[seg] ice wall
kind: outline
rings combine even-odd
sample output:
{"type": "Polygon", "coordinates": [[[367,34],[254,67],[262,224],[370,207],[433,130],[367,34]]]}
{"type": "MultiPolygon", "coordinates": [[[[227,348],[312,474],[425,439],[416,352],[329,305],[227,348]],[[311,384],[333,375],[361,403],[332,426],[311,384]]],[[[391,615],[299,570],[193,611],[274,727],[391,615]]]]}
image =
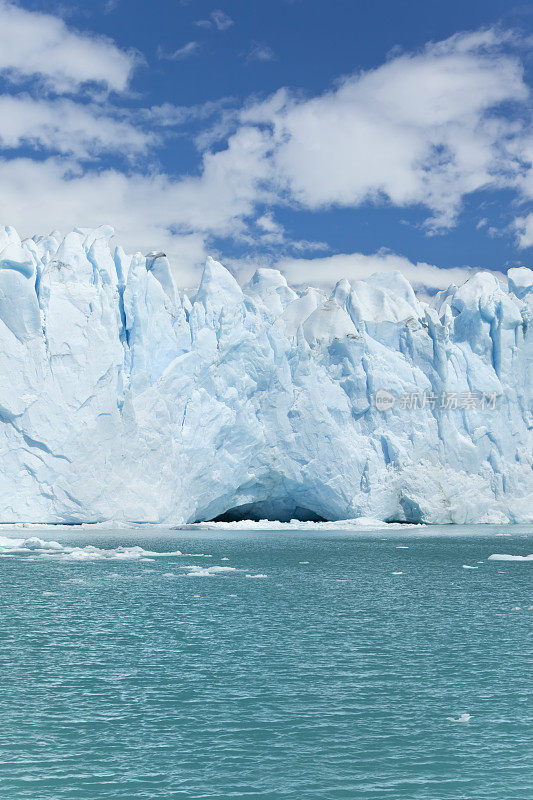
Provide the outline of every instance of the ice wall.
{"type": "Polygon", "coordinates": [[[401,273],[377,274],[364,281],[340,281],[330,297],[313,288],[295,293],[277,270],[259,270],[243,289],[223,266],[209,258],[196,297],[189,298],[175,291],[167,259],[162,253],[128,256],[119,248],[110,249],[111,227],[20,240],[13,228],[0,228],[0,521],[93,522],[108,520],[174,523],[212,518],[243,505],[248,513],[289,517],[292,513],[327,519],[375,517],[385,520],[441,522],[525,521],[533,519],[532,372],[533,272],[524,268],[510,270],[506,284],[484,272],[437,295],[431,305],[420,301],[401,273]]]}

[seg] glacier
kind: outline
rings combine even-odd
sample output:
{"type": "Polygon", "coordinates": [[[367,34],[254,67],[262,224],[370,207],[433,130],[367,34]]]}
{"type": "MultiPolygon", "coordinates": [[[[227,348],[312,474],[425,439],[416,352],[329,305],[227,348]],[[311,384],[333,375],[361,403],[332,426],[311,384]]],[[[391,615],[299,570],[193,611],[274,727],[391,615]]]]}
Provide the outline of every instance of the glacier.
{"type": "Polygon", "coordinates": [[[165,253],[127,255],[120,246],[111,246],[113,228],[106,226],[23,239],[10,227],[0,228],[0,522],[89,523],[105,522],[177,524],[225,518],[337,520],[363,518],[416,523],[500,523],[533,521],[532,344],[533,272],[525,267],[509,269],[506,281],[482,271],[460,286],[453,285],[429,300],[418,297],[401,273],[376,274],[362,281],[340,280],[331,294],[310,287],[296,292],[276,269],[259,269],[243,288],[223,265],[208,257],[197,293],[177,292],[165,253]]]}

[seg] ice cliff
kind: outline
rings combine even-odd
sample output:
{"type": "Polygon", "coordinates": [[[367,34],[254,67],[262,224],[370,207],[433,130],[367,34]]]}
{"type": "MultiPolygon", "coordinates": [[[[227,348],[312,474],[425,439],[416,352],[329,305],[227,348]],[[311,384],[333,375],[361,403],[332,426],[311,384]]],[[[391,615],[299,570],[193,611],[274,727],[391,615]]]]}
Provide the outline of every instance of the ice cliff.
{"type": "Polygon", "coordinates": [[[127,256],[120,247],[110,250],[111,228],[77,229],[64,238],[55,233],[21,241],[14,229],[0,229],[0,521],[93,522],[108,520],[176,523],[211,519],[224,513],[281,518],[313,516],[331,520],[364,516],[397,521],[457,522],[520,521],[533,519],[532,438],[532,337],[533,273],[525,268],[510,270],[506,284],[485,272],[436,296],[431,303],[421,302],[400,273],[377,274],[364,281],[340,281],[330,297],[315,288],[294,292],[278,271],[260,269],[243,289],[223,266],[209,258],[198,290],[192,297],[176,292],[165,254],[127,256]]]}

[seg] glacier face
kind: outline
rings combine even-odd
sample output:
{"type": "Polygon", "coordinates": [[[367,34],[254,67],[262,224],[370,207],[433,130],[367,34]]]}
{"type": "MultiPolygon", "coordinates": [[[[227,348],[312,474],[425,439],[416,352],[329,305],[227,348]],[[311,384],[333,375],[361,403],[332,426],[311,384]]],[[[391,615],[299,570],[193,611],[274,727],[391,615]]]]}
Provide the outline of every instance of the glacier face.
{"type": "Polygon", "coordinates": [[[532,373],[533,271],[523,268],[510,270],[505,285],[489,273],[479,273],[460,287],[452,286],[428,303],[419,300],[401,273],[377,274],[364,281],[340,281],[330,297],[315,288],[295,293],[277,270],[259,270],[243,289],[223,266],[209,258],[195,298],[176,292],[164,253],[127,256],[120,247],[110,250],[111,227],[77,229],[63,238],[56,233],[22,241],[11,227],[0,229],[0,447],[1,453],[0,522],[96,522],[105,520],[171,523],[211,519],[224,513],[289,518],[293,515],[331,520],[359,517],[418,522],[500,522],[533,520],[532,373]]]}

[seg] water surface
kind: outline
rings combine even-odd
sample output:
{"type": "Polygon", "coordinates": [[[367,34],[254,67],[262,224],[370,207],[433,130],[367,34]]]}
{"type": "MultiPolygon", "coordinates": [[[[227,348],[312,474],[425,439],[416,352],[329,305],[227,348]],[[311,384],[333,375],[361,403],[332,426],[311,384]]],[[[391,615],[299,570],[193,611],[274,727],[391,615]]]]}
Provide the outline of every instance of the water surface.
{"type": "Polygon", "coordinates": [[[169,798],[285,798],[295,800],[523,800],[533,795],[531,752],[531,680],[532,564],[487,560],[492,553],[523,555],[533,552],[532,526],[485,526],[346,533],[326,531],[172,531],[2,530],[0,536],[53,538],[63,548],[0,546],[0,797],[4,800],[165,800],[169,798]],[[153,555],[178,551],[192,555],[153,555]]]}

